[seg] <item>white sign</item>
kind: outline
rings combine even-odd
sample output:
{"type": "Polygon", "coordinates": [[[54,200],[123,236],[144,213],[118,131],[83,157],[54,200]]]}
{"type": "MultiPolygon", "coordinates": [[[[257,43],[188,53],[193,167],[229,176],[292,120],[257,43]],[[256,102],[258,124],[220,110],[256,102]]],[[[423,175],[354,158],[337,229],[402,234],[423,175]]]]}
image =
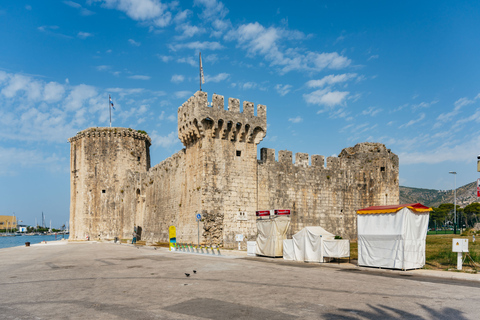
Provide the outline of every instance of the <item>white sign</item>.
{"type": "Polygon", "coordinates": [[[468,247],[468,239],[452,239],[452,251],[455,252],[469,252],[468,247]]]}
{"type": "Polygon", "coordinates": [[[236,239],[237,242],[240,242],[244,240],[244,235],[242,234],[237,234],[235,239],[236,239]]]}

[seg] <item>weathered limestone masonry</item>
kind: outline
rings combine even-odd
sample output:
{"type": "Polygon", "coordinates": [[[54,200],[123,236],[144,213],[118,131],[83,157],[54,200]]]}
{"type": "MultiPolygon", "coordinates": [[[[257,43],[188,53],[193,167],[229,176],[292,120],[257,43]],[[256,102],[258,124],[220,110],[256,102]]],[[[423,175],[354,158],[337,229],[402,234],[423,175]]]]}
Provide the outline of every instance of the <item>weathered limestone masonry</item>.
{"type": "Polygon", "coordinates": [[[197,230],[196,213],[202,213],[200,242],[235,247],[235,235],[241,233],[254,240],[256,234],[255,211],[278,208],[292,210],[291,235],[307,225],[320,225],[340,236],[351,239],[356,237],[355,209],[372,205],[397,204],[399,199],[398,174],[398,157],[380,143],[362,143],[342,151],[338,157],[329,157],[325,168],[323,156],[313,155],[310,162],[308,154],[296,153],[294,164],[291,151],[280,151],[277,160],[273,149],[261,149],[261,158],[257,161],[257,145],[266,135],[266,106],[259,105],[255,108],[253,103],[245,102],[241,111],[239,100],[229,98],[226,111],[223,96],[213,95],[210,107],[206,93],[199,91],[178,109],[178,136],[186,148],[151,168],[149,155],[150,137],[131,129],[119,128],[90,128],[79,133],[71,139],[71,239],[84,239],[87,234],[92,238],[131,238],[134,226],[138,227],[142,239],[148,242],[168,242],[168,227],[174,225],[177,229],[177,241],[197,243],[197,230]]]}
{"type": "Polygon", "coordinates": [[[356,239],[356,209],[375,205],[398,204],[399,198],[398,175],[398,157],[382,144],[378,143],[359,143],[355,147],[344,149],[338,157],[327,157],[327,167],[324,167],[324,156],[313,155],[309,166],[309,155],[304,153],[297,153],[292,164],[292,151],[280,151],[278,163],[275,159],[275,150],[262,148],[258,169],[259,183],[259,192],[258,207],[263,208],[287,208],[292,209],[290,235],[295,233],[306,226],[320,225],[332,232],[345,238],[356,239]]]}
{"type": "Polygon", "coordinates": [[[90,128],[80,132],[76,136],[69,139],[71,144],[70,165],[71,170],[70,239],[85,239],[87,235],[92,238],[112,238],[116,236],[132,233],[133,216],[131,213],[135,203],[125,203],[123,199],[125,191],[122,183],[128,174],[146,172],[150,167],[150,159],[149,148],[151,140],[147,135],[139,133],[135,130],[122,128],[90,128]]]}

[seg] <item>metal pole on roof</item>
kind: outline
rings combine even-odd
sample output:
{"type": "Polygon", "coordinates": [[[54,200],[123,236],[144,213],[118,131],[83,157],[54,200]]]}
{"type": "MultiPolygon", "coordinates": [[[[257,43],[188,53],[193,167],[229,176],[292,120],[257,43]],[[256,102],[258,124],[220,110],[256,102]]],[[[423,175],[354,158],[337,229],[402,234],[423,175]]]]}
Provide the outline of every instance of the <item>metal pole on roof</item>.
{"type": "Polygon", "coordinates": [[[456,175],[457,173],[453,171],[450,171],[449,174],[453,174],[454,176],[454,234],[456,234],[457,225],[456,208],[456,175]]]}

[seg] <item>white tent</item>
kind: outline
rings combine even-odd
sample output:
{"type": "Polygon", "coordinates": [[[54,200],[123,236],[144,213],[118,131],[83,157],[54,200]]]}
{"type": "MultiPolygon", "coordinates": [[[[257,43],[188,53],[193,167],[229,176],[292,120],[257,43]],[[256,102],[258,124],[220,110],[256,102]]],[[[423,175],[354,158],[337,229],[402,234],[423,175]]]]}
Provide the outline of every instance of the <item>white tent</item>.
{"type": "Polygon", "coordinates": [[[380,267],[406,270],[424,267],[425,261],[425,244],[428,225],[429,213],[432,209],[418,203],[412,204],[370,207],[357,211],[358,249],[358,265],[363,266],[380,267]]]}
{"type": "Polygon", "coordinates": [[[288,228],[290,224],[290,216],[275,216],[268,219],[257,219],[257,227],[256,250],[256,254],[259,255],[273,257],[282,257],[283,253],[283,240],[286,239],[286,235],[288,228]]]}
{"type": "Polygon", "coordinates": [[[315,262],[323,262],[323,245],[322,240],[333,240],[335,236],[321,227],[317,226],[309,226],[311,227],[306,227],[301,230],[293,236],[294,259],[298,261],[315,262]]]}

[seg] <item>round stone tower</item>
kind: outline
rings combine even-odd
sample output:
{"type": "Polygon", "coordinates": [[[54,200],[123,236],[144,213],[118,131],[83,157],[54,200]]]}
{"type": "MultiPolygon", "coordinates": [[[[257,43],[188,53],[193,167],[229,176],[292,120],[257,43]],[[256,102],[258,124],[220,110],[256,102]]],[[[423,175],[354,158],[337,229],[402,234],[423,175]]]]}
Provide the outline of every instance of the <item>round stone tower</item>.
{"type": "Polygon", "coordinates": [[[125,229],[131,226],[124,226],[124,207],[121,202],[125,183],[128,172],[141,173],[148,171],[150,167],[150,157],[149,148],[152,141],[148,135],[129,128],[90,128],[77,133],[77,135],[67,140],[71,143],[70,160],[71,177],[70,228],[70,239],[76,240],[112,238],[123,234],[125,229]]]}

